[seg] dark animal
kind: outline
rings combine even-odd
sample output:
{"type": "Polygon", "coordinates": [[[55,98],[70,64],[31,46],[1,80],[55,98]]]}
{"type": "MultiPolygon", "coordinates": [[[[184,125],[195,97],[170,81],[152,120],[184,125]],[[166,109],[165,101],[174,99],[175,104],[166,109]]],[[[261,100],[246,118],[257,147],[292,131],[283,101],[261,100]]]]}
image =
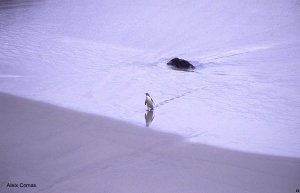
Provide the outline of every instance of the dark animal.
{"type": "Polygon", "coordinates": [[[195,65],[194,67],[192,64],[187,61],[186,60],[177,58],[174,58],[168,62],[167,65],[174,67],[178,69],[182,69],[184,70],[191,69],[195,69],[195,65]]]}

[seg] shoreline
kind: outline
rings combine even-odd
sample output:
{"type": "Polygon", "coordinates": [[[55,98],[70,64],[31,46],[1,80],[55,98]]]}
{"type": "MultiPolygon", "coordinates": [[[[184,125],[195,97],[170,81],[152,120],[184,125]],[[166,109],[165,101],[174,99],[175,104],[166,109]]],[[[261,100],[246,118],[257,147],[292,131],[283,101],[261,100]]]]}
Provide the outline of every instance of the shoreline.
{"type": "Polygon", "coordinates": [[[78,112],[49,104],[13,96],[8,94],[0,93],[0,121],[1,125],[0,150],[1,163],[0,186],[1,192],[119,192],[137,193],[144,192],[188,192],[293,192],[300,187],[298,180],[300,176],[300,159],[243,152],[215,147],[207,145],[190,143],[185,141],[180,137],[173,134],[165,133],[113,119],[95,115],[78,112]],[[7,183],[13,183],[36,184],[36,187],[7,187],[7,183]]]}

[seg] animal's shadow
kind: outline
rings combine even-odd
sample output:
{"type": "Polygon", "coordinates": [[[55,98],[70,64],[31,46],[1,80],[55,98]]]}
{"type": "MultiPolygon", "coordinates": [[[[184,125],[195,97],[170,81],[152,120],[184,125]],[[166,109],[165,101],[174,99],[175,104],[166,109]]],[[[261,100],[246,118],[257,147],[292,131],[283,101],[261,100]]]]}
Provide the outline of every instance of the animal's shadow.
{"type": "Polygon", "coordinates": [[[152,110],[148,110],[145,114],[145,119],[146,127],[149,127],[152,122],[153,121],[155,116],[154,115],[154,111],[152,110]]]}

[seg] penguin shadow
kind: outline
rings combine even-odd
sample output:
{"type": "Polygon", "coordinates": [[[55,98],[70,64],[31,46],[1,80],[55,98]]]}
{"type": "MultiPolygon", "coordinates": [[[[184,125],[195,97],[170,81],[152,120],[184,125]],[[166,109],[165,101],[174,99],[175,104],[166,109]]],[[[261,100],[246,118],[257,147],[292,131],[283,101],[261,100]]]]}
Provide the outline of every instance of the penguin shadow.
{"type": "Polygon", "coordinates": [[[147,110],[147,112],[145,114],[145,119],[146,127],[149,127],[152,122],[153,121],[155,116],[154,115],[154,111],[152,110],[147,110]]]}

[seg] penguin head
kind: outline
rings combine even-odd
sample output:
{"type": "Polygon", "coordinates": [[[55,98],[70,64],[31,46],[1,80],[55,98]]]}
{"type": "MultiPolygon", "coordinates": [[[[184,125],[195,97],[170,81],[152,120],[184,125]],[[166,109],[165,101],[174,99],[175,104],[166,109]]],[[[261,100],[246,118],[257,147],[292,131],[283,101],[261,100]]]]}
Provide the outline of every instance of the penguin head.
{"type": "Polygon", "coordinates": [[[145,96],[150,96],[149,93],[144,93],[147,95],[145,96]]]}

